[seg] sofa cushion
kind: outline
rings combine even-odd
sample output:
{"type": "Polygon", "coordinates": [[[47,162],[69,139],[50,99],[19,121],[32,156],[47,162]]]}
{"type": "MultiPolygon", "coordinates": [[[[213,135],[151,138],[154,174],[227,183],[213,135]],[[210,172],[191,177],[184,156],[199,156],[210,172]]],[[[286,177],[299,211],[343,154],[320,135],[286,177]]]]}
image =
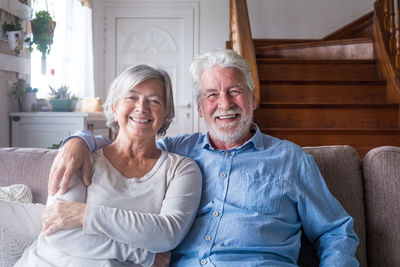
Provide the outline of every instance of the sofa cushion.
{"type": "Polygon", "coordinates": [[[9,186],[13,184],[25,184],[31,189],[34,203],[38,202],[43,204],[46,203],[47,197],[47,191],[48,177],[51,165],[58,150],[41,149],[35,148],[0,148],[0,186],[9,186]]]}
{"type": "MultiPolygon", "coordinates": [[[[321,172],[330,191],[339,201],[345,209],[354,219],[354,228],[360,240],[359,246],[357,250],[357,258],[361,266],[367,266],[366,247],[366,237],[365,214],[363,187],[363,181],[361,171],[360,159],[355,149],[350,146],[344,145],[331,146],[305,147],[304,150],[313,156],[321,172]]],[[[300,266],[318,266],[318,260],[315,252],[311,244],[303,236],[302,241],[302,246],[298,262],[300,266]]]]}
{"type": "Polygon", "coordinates": [[[363,173],[365,181],[366,220],[368,227],[368,256],[369,266],[400,266],[400,245],[399,247],[400,234],[400,147],[386,146],[373,149],[366,154],[363,161],[363,173]]]}

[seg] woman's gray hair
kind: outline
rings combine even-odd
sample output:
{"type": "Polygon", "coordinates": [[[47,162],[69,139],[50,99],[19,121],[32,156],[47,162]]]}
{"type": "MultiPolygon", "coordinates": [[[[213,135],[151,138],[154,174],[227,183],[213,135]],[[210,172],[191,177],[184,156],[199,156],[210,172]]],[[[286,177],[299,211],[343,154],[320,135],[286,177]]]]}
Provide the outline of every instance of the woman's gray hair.
{"type": "Polygon", "coordinates": [[[241,56],[232,50],[226,49],[214,49],[197,57],[193,62],[190,67],[190,72],[192,79],[194,90],[195,88],[197,104],[199,104],[199,100],[201,93],[201,83],[200,78],[203,71],[210,68],[215,67],[234,67],[240,71],[247,86],[252,94],[254,87],[252,73],[249,66],[247,61],[241,56]]]}
{"type": "Polygon", "coordinates": [[[115,119],[113,112],[113,107],[116,107],[119,100],[123,97],[134,87],[148,79],[155,79],[161,81],[163,85],[164,100],[166,117],[164,122],[157,134],[159,136],[163,136],[168,128],[175,115],[173,97],[172,87],[170,78],[167,72],[158,67],[142,64],[140,65],[132,66],[125,70],[113,80],[110,86],[106,101],[103,106],[105,115],[107,120],[106,125],[111,128],[114,132],[118,132],[119,126],[115,119]]]}

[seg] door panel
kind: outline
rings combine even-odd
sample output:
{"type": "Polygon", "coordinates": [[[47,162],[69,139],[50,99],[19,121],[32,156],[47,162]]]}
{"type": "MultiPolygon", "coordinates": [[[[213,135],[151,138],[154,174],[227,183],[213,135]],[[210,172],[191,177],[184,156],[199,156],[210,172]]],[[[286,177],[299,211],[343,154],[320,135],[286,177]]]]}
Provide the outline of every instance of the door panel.
{"type": "Polygon", "coordinates": [[[167,132],[167,136],[193,132],[195,126],[193,122],[193,102],[194,96],[188,70],[195,53],[194,13],[192,8],[175,9],[159,7],[155,9],[149,8],[113,8],[105,9],[106,25],[105,74],[105,84],[106,88],[117,75],[130,66],[142,63],[160,66],[166,70],[170,76],[173,88],[176,116],[167,132]]]}

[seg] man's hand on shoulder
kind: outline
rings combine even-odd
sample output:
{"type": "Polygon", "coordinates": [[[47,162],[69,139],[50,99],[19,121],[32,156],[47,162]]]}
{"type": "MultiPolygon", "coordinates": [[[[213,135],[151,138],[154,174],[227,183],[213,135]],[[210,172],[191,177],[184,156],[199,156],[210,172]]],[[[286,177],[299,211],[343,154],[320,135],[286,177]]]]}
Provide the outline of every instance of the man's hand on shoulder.
{"type": "Polygon", "coordinates": [[[90,153],[86,144],[81,138],[77,137],[76,138],[72,138],[66,142],[58,152],[52,164],[49,176],[48,191],[49,195],[52,196],[56,194],[59,188],[62,195],[68,190],[68,186],[71,179],[76,171],[81,168],[82,170],[82,177],[83,181],[86,186],[90,185],[90,174],[91,164],[90,153]]]}

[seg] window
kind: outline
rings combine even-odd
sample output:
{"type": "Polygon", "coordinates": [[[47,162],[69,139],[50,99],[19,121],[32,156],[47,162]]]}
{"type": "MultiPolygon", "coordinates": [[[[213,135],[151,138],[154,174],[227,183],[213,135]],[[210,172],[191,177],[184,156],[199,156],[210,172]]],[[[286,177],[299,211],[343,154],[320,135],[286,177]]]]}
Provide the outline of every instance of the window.
{"type": "Polygon", "coordinates": [[[55,32],[50,54],[46,56],[46,70],[45,74],[41,74],[41,53],[35,49],[31,55],[31,86],[39,88],[38,98],[47,98],[50,86],[57,88],[63,85],[69,86],[69,91],[73,94],[79,97],[94,97],[93,58],[92,33],[92,10],[88,7],[83,5],[77,0],[37,0],[32,3],[34,17],[35,12],[42,10],[47,10],[56,22],[55,32]]]}

